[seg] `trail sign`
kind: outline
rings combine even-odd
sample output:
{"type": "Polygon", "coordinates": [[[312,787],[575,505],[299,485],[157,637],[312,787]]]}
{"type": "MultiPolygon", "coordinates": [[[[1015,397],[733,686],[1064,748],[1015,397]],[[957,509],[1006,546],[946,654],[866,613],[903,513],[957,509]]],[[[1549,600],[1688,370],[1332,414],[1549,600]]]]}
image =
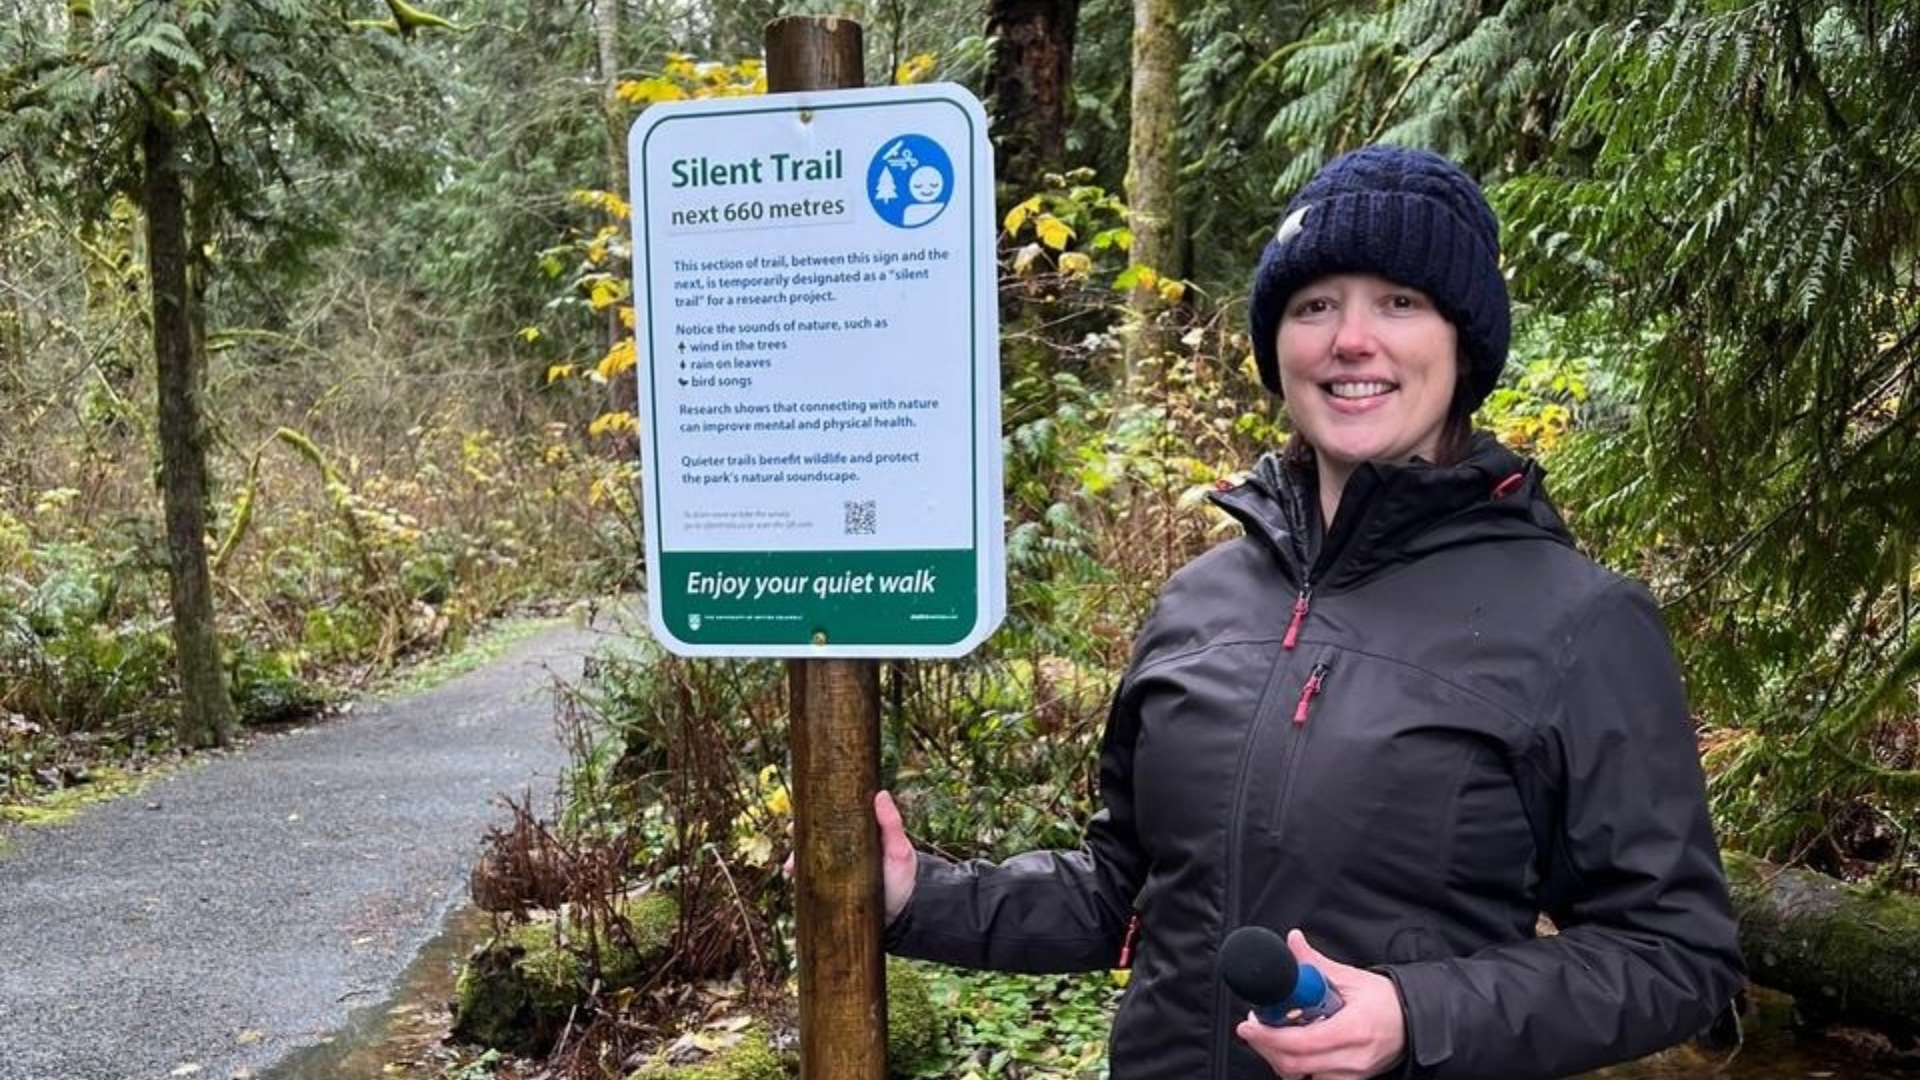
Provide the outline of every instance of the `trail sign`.
{"type": "Polygon", "coordinates": [[[991,158],[982,106],[959,86],[939,84],[665,103],[647,108],[630,131],[636,323],[648,604],[653,633],[670,652],[688,656],[935,657],[964,655],[988,635],[1004,615],[1004,546],[991,158]]]}

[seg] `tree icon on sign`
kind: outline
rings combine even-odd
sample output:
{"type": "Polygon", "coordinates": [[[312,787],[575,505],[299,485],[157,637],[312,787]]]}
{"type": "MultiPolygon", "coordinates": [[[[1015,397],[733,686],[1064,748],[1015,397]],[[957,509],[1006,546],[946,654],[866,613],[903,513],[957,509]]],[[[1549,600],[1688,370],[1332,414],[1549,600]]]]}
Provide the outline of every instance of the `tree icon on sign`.
{"type": "Polygon", "coordinates": [[[867,173],[867,200],[879,219],[898,228],[917,228],[937,219],[951,202],[965,193],[958,184],[953,162],[946,150],[935,140],[923,134],[903,134],[885,141],[869,161],[867,173]]]}

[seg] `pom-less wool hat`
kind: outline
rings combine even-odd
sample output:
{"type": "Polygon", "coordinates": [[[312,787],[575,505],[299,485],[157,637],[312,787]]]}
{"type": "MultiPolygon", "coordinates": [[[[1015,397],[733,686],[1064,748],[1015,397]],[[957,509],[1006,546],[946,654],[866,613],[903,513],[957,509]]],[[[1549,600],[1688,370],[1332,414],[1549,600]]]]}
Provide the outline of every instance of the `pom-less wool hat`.
{"type": "Polygon", "coordinates": [[[1320,277],[1337,273],[1371,273],[1425,293],[1456,330],[1468,368],[1463,388],[1469,408],[1477,407],[1493,389],[1507,359],[1510,335],[1509,298],[1499,266],[1498,224],[1477,183],[1454,163],[1429,151],[1373,145],[1341,156],[1326,164],[1292,199],[1256,270],[1249,306],[1254,353],[1262,383],[1276,394],[1281,393],[1275,337],[1285,304],[1295,291],[1320,277]]]}

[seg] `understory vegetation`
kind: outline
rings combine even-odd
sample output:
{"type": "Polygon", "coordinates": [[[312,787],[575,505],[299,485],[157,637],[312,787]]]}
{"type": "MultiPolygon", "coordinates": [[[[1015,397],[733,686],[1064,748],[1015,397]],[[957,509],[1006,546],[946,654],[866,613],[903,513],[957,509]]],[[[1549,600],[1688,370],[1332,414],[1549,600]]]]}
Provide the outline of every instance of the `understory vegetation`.
{"type": "MultiPolygon", "coordinates": [[[[1920,653],[1913,538],[1920,534],[1920,11],[1896,0],[1657,4],[1167,3],[1133,32],[1118,0],[1056,5],[1079,29],[1060,145],[1000,170],[999,240],[1008,607],[1004,626],[967,659],[881,665],[882,773],[918,843],[959,858],[1078,844],[1108,700],[1158,584],[1233,528],[1205,496],[1287,437],[1285,411],[1257,383],[1244,330],[1246,277],[1288,193],[1332,154],[1377,139],[1432,146],[1483,176],[1500,218],[1516,312],[1513,362],[1477,422],[1542,460],[1574,532],[1605,563],[1646,580],[1662,603],[1688,676],[1718,824],[1727,847],[1894,891],[1920,890],[1920,653]],[[1179,166],[1166,201],[1128,191],[1133,37],[1178,27],[1179,166]],[[1134,229],[1180,223],[1143,266],[1134,229]]],[[[760,27],[778,14],[863,15],[870,84],[936,78],[981,86],[1005,41],[982,29],[1022,5],[448,1],[431,7],[231,1],[183,5],[14,3],[0,19],[0,815],[16,816],[184,756],[162,427],[142,131],[205,139],[185,159],[209,489],[200,508],[225,685],[243,725],[307,719],[511,613],[580,610],[632,618],[643,531],[623,134],[639,112],[663,100],[765,92],[760,27]]],[[[583,977],[578,1010],[538,1054],[438,1044],[392,1066],[415,1080],[626,1077],[667,1051],[692,1061],[739,1042],[748,1016],[775,1049],[793,1006],[785,674],[771,661],[685,661],[654,649],[635,620],[632,647],[597,657],[562,709],[575,761],[557,810],[521,807],[492,850],[599,942],[619,933],[628,894],[670,893],[679,918],[659,968],[616,989],[583,977]]],[[[1123,974],[1011,978],[916,966],[939,1016],[933,1049],[904,1076],[1067,1080],[1104,1076],[1105,1025],[1123,974]]],[[[531,919],[532,900],[502,908],[502,934],[531,919]]]]}

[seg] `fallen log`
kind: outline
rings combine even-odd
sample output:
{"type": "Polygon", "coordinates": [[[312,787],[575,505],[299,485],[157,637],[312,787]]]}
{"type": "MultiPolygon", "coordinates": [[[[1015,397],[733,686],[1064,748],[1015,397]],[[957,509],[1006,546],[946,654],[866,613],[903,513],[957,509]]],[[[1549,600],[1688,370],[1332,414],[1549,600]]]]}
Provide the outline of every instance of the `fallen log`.
{"type": "Polygon", "coordinates": [[[1817,872],[1781,866],[1729,851],[1724,857],[1740,927],[1741,943],[1752,983],[1792,995],[1804,1021],[1818,1025],[1837,1023],[1869,1027],[1906,1041],[1920,1036],[1920,896],[1850,885],[1817,872]]]}

